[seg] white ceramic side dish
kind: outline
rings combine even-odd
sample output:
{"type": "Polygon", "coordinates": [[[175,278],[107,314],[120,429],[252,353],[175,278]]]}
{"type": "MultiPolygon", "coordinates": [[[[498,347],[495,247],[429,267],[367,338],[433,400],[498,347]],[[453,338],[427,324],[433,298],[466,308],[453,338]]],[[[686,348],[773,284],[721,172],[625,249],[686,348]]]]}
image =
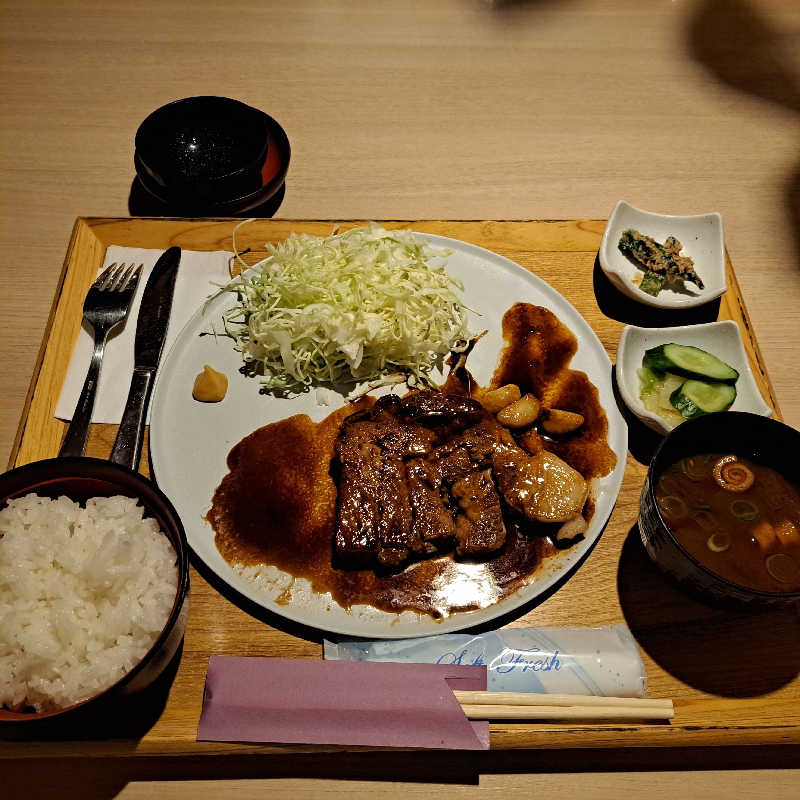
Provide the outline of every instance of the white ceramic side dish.
{"type": "Polygon", "coordinates": [[[640,397],[640,382],[637,372],[642,366],[642,359],[646,350],[663,344],[674,343],[698,347],[720,358],[739,372],[740,376],[736,383],[737,396],[730,410],[754,413],[769,417],[773,415],[772,409],[764,402],[751,370],[738,326],[734,321],[721,321],[712,323],[668,328],[642,328],[628,325],[624,328],[618,345],[616,367],[616,379],[621,397],[630,410],[647,426],[663,434],[669,433],[673,426],[654,413],[646,409],[640,397]]]}
{"type": "Polygon", "coordinates": [[[636,301],[659,308],[678,309],[695,307],[709,302],[721,296],[726,290],[723,229],[721,215],[716,213],[688,216],[675,216],[643,211],[621,200],[613,210],[604,232],[598,256],[601,268],[616,288],[636,301]],[[670,236],[674,236],[684,245],[681,254],[693,258],[696,273],[704,283],[703,290],[686,281],[684,293],[663,288],[655,297],[638,288],[643,274],[619,249],[618,245],[622,232],[632,228],[662,243],[670,236]]]}

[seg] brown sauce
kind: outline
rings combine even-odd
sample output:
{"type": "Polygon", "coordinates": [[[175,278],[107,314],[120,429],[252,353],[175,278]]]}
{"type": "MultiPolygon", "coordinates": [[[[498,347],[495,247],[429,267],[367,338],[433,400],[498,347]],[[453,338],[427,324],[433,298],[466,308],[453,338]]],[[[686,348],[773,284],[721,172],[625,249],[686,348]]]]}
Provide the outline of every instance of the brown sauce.
{"type": "Polygon", "coordinates": [[[584,424],[576,433],[562,438],[544,436],[547,449],[557,455],[582,474],[587,480],[609,474],[616,466],[616,456],[607,441],[608,427],[607,417],[599,401],[597,389],[583,372],[567,369],[578,347],[574,334],[548,309],[519,302],[504,315],[502,329],[506,345],[490,385],[495,388],[509,383],[517,384],[523,394],[530,392],[540,399],[544,407],[580,413],[584,418],[584,424]]]}
{"type": "MultiPolygon", "coordinates": [[[[558,551],[547,536],[527,534],[513,521],[507,521],[507,541],[499,553],[486,561],[456,561],[449,555],[413,563],[397,574],[379,574],[372,570],[340,569],[333,564],[333,536],[336,513],[336,486],[329,472],[336,438],[343,419],[373,402],[369,397],[333,413],[316,425],[305,415],[298,415],[260,428],[238,443],[228,455],[229,472],[216,490],[207,518],[215,531],[217,548],[228,563],[245,565],[270,564],[298,578],[307,579],[317,593],[329,592],[341,607],[365,604],[390,612],[410,610],[437,617],[494,604],[522,587],[545,559],[558,551]]],[[[514,381],[525,391],[548,392],[562,404],[553,406],[582,413],[586,421],[583,431],[560,442],[549,440],[547,446],[588,478],[608,473],[615,465],[615,456],[606,443],[607,421],[595,389],[584,374],[566,369],[578,345],[573,335],[547,310],[517,303],[505,316],[502,327],[507,344],[491,385],[514,381]]],[[[283,593],[282,602],[290,601],[290,592],[283,593]]],[[[586,512],[594,510],[590,499],[586,512]]]]}
{"type": "Polygon", "coordinates": [[[714,475],[714,468],[723,458],[722,454],[704,454],[681,460],[666,470],[660,477],[656,487],[656,498],[664,520],[680,544],[700,563],[718,575],[741,586],[767,592],[779,593],[800,590],[800,492],[774,469],[740,458],[735,459],[737,470],[747,479],[738,485],[714,475]]]}

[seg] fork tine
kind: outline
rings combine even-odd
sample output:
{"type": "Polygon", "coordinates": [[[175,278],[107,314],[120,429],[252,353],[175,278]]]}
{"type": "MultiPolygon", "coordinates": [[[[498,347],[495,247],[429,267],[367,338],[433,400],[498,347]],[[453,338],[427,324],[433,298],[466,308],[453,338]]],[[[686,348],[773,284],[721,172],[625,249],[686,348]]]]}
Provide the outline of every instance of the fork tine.
{"type": "Polygon", "coordinates": [[[136,265],[132,263],[121,278],[120,281],[120,285],[117,287],[119,291],[124,291],[130,288],[135,288],[136,285],[140,276],[143,265],[142,264],[136,265]]]}
{"type": "Polygon", "coordinates": [[[121,263],[118,269],[116,270],[110,283],[106,288],[110,291],[116,292],[122,290],[128,270],[133,267],[132,263],[129,268],[125,263],[121,263]]]}
{"type": "Polygon", "coordinates": [[[114,262],[103,270],[93,283],[91,288],[103,289],[113,275],[116,271],[118,267],[117,263],[114,262]]]}
{"type": "Polygon", "coordinates": [[[125,263],[121,263],[115,266],[113,270],[110,269],[103,273],[98,280],[103,279],[98,288],[104,291],[115,291],[119,281],[126,268],[125,263]]]}

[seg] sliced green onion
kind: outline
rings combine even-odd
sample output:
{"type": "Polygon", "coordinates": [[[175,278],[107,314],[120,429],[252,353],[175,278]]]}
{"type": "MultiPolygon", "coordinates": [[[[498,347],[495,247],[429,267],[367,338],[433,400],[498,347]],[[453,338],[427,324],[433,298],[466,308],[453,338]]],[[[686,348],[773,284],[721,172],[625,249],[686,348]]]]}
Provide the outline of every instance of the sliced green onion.
{"type": "Polygon", "coordinates": [[[765,562],[767,571],[774,579],[780,582],[790,584],[797,584],[800,580],[800,564],[788,554],[782,553],[778,553],[768,557],[765,562]]]}
{"type": "Polygon", "coordinates": [[[751,521],[755,519],[759,516],[759,509],[755,504],[747,500],[737,499],[730,504],[730,510],[732,515],[736,518],[742,521],[751,521]]]}
{"type": "Polygon", "coordinates": [[[664,516],[669,520],[674,521],[678,521],[688,516],[688,509],[682,498],[674,495],[666,495],[658,498],[657,502],[664,516]]]}
{"type": "Polygon", "coordinates": [[[731,538],[729,534],[725,533],[714,533],[707,539],[707,547],[713,552],[723,552],[729,548],[731,543],[731,538]]]}

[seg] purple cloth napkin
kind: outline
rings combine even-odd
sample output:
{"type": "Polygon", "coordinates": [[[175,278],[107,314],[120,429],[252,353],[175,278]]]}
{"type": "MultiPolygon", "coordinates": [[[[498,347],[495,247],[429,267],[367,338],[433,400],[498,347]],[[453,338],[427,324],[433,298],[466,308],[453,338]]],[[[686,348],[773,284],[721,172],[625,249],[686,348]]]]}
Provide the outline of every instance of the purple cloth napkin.
{"type": "Polygon", "coordinates": [[[197,734],[197,740],[357,745],[391,747],[481,750],[490,748],[488,722],[469,722],[451,690],[486,690],[487,683],[486,668],[470,666],[331,661],[213,656],[209,660],[202,711],[197,734]]]}

